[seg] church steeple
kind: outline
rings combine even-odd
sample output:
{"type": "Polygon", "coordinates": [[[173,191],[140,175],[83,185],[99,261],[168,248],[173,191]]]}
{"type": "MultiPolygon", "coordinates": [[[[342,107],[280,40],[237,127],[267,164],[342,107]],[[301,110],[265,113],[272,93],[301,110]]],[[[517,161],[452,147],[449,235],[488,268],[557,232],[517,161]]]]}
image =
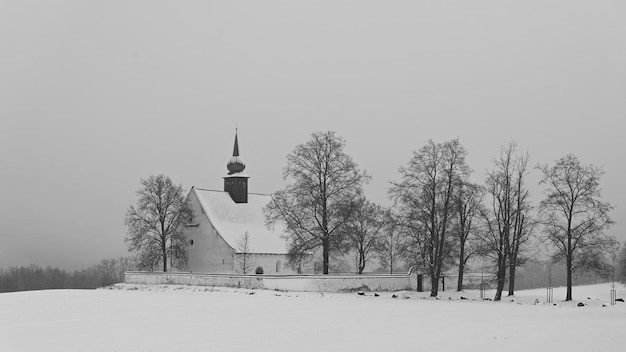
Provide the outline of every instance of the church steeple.
{"type": "Polygon", "coordinates": [[[238,135],[238,129],[236,129],[235,139],[233,151],[233,155],[227,164],[228,176],[224,176],[224,191],[229,193],[235,203],[247,203],[248,194],[247,187],[248,176],[242,173],[245,169],[245,164],[239,154],[238,135]]]}
{"type": "Polygon", "coordinates": [[[236,132],[234,145],[233,156],[239,156],[238,136],[238,129],[236,129],[236,132]]]}
{"type": "Polygon", "coordinates": [[[238,129],[236,129],[235,139],[232,158],[229,161],[227,165],[228,173],[230,175],[244,171],[245,167],[245,164],[239,154],[238,135],[238,129]]]}

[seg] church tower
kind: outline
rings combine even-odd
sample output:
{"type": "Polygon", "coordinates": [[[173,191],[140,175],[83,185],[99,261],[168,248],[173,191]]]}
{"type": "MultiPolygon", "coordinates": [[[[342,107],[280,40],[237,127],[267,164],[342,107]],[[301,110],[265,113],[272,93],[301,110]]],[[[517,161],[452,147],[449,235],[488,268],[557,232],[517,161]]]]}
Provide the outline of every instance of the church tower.
{"type": "Polygon", "coordinates": [[[229,194],[235,203],[248,203],[248,176],[243,173],[245,169],[245,164],[239,154],[238,138],[236,130],[234,146],[233,155],[227,164],[228,175],[224,177],[224,191],[229,193],[229,194]]]}

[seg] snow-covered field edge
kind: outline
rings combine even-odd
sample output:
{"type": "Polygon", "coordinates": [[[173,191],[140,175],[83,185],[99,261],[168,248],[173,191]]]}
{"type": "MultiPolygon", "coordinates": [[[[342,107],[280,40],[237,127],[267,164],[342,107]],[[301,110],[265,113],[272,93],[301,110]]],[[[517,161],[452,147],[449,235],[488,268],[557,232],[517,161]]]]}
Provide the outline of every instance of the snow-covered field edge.
{"type": "MultiPolygon", "coordinates": [[[[436,298],[430,298],[428,292],[419,293],[410,291],[334,293],[293,292],[196,286],[120,284],[97,290],[57,290],[8,293],[0,294],[0,351],[309,351],[415,351],[419,350],[520,351],[620,351],[626,343],[623,324],[626,319],[626,304],[619,302],[614,306],[609,305],[611,285],[605,284],[574,287],[574,302],[564,302],[565,288],[554,288],[554,304],[545,303],[545,289],[521,291],[498,302],[480,300],[480,291],[470,290],[463,292],[444,291],[436,298]]],[[[626,297],[626,287],[616,284],[617,297],[626,297]]],[[[493,291],[487,291],[488,298],[493,296],[493,291]]]]}

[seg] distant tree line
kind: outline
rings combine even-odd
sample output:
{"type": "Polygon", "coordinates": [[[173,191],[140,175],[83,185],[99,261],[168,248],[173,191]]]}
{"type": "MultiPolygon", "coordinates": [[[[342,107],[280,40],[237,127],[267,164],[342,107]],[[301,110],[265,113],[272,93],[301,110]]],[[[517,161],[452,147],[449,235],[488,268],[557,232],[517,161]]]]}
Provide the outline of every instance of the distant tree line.
{"type": "Polygon", "coordinates": [[[44,268],[34,264],[26,267],[11,267],[4,269],[0,269],[0,292],[11,292],[33,290],[56,289],[93,289],[123,282],[125,271],[135,270],[135,260],[129,258],[123,257],[116,259],[103,259],[97,264],[83,270],[78,270],[71,272],[49,266],[44,268]]]}

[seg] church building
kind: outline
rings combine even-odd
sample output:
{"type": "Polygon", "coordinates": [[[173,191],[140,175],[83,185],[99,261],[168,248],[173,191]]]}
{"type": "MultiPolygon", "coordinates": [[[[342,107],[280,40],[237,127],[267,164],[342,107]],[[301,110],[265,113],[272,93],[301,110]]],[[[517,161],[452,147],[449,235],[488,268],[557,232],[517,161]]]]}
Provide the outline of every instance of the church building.
{"type": "Polygon", "coordinates": [[[272,229],[266,228],[263,207],[271,201],[271,195],[248,192],[248,175],[244,173],[245,164],[239,153],[238,137],[236,132],[232,159],[227,164],[228,174],[224,176],[224,187],[223,191],[192,187],[187,199],[194,213],[192,221],[185,225],[184,230],[188,245],[188,270],[194,272],[211,273],[258,274],[296,274],[300,270],[292,268],[289,264],[287,254],[287,243],[281,236],[283,228],[277,225],[272,229]]]}

